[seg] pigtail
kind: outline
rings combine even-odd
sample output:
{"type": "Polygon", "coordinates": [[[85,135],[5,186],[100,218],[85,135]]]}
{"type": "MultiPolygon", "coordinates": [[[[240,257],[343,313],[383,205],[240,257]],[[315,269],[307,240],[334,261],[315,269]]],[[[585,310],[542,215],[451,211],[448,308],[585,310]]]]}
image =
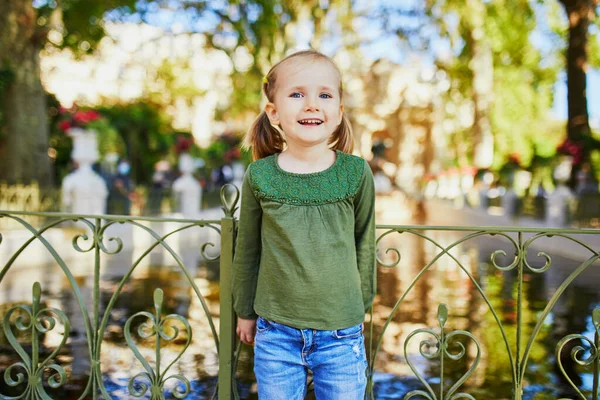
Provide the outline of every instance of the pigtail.
{"type": "Polygon", "coordinates": [[[352,153],[354,146],[354,141],[352,129],[351,125],[345,114],[343,114],[341,122],[331,136],[328,142],[329,146],[333,149],[341,151],[348,154],[352,153]]]}
{"type": "Polygon", "coordinates": [[[243,146],[246,149],[251,149],[253,160],[255,161],[276,153],[280,153],[283,149],[284,143],[284,139],[278,130],[273,126],[271,124],[267,114],[263,111],[256,119],[249,130],[246,134],[244,139],[243,146]]]}

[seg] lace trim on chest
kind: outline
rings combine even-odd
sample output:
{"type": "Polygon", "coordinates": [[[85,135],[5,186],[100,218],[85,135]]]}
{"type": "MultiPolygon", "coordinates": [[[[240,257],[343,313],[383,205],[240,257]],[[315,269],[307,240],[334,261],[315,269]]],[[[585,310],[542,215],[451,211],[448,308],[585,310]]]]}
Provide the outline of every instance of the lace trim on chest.
{"type": "Polygon", "coordinates": [[[270,156],[252,163],[249,168],[252,187],[255,197],[259,200],[266,199],[285,204],[300,205],[317,205],[337,202],[354,196],[358,190],[364,167],[364,159],[337,151],[336,162],[329,168],[321,172],[305,174],[298,174],[285,171],[278,167],[276,156],[270,156]]]}

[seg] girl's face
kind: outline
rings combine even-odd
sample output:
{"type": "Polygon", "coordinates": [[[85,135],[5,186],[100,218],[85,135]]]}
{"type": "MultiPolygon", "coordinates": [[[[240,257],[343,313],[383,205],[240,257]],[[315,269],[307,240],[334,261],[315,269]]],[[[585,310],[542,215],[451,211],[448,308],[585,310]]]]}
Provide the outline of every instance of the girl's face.
{"type": "Polygon", "coordinates": [[[282,64],[278,72],[274,99],[265,106],[265,110],[272,124],[279,126],[283,131],[288,145],[299,145],[303,147],[311,147],[322,144],[327,144],[328,139],[342,121],[343,106],[341,103],[339,86],[340,80],[337,70],[328,62],[324,60],[308,60],[290,65],[282,64]]]}

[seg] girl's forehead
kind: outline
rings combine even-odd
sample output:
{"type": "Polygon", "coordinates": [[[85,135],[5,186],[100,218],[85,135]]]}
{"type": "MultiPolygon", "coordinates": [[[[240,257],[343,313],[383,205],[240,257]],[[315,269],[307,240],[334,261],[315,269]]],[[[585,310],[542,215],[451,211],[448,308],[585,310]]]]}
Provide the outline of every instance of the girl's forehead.
{"type": "Polygon", "coordinates": [[[320,60],[299,60],[296,62],[291,62],[282,64],[277,72],[277,81],[283,86],[318,85],[323,86],[330,86],[337,87],[340,83],[340,76],[338,70],[329,62],[325,60],[320,60]]]}

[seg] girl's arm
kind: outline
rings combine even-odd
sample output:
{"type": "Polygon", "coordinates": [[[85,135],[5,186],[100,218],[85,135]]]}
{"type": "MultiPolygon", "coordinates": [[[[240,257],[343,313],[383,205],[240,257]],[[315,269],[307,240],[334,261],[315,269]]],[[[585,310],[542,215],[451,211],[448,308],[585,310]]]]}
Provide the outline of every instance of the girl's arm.
{"type": "Polygon", "coordinates": [[[357,194],[354,199],[355,225],[355,240],[358,268],[361,280],[361,288],[365,312],[371,307],[376,291],[376,271],[375,232],[375,193],[374,182],[372,172],[367,162],[365,160],[363,173],[357,194]]]}
{"type": "Polygon", "coordinates": [[[233,287],[234,309],[238,317],[245,319],[257,319],[253,308],[256,291],[261,249],[261,231],[262,209],[253,192],[251,184],[250,166],[244,177],[242,189],[240,216],[233,265],[233,287]]]}

